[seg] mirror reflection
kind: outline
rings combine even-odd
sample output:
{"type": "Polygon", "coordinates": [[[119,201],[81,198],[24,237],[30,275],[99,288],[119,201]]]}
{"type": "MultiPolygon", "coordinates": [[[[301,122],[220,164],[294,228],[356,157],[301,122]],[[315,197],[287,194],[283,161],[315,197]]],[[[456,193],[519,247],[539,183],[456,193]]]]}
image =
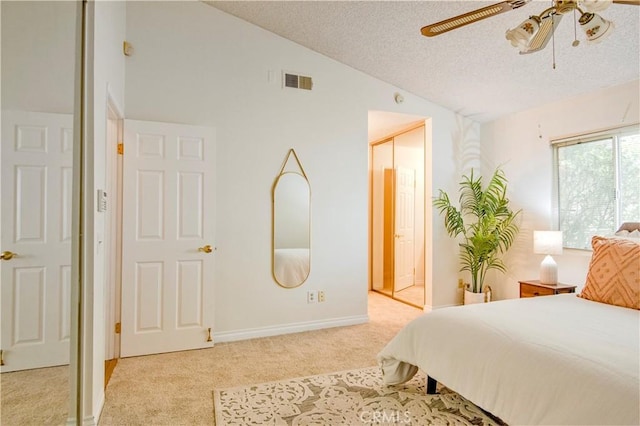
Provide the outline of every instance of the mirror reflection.
{"type": "Polygon", "coordinates": [[[422,309],[425,304],[425,171],[425,128],[423,124],[373,143],[371,149],[371,191],[372,202],[371,209],[371,275],[372,289],[400,301],[422,309]]]}
{"type": "Polygon", "coordinates": [[[0,251],[6,254],[0,259],[0,278],[2,289],[0,309],[1,337],[0,341],[1,423],[6,425],[63,424],[74,418],[75,384],[69,377],[74,377],[75,363],[71,354],[77,352],[73,336],[77,325],[72,319],[71,294],[75,285],[72,279],[72,213],[79,205],[72,205],[74,166],[74,99],[77,26],[79,3],[74,1],[39,2],[23,1],[0,1],[1,38],[1,114],[2,144],[0,151],[2,214],[0,225],[0,251]]]}
{"type": "Polygon", "coordinates": [[[292,288],[300,286],[308,277],[310,270],[310,189],[307,179],[294,151],[290,150],[284,165],[274,184],[273,191],[273,277],[278,284],[286,288],[292,288]],[[285,171],[291,155],[295,159],[299,171],[285,171]]]}

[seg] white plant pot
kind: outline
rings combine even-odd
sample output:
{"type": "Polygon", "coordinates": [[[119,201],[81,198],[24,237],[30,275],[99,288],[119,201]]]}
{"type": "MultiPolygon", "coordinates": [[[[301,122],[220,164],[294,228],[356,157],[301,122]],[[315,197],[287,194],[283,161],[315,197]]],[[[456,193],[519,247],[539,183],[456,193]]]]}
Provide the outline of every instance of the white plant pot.
{"type": "Polygon", "coordinates": [[[475,293],[465,289],[464,294],[464,304],[466,305],[480,303],[484,303],[486,298],[487,298],[487,293],[482,292],[480,293],[475,293]]]}

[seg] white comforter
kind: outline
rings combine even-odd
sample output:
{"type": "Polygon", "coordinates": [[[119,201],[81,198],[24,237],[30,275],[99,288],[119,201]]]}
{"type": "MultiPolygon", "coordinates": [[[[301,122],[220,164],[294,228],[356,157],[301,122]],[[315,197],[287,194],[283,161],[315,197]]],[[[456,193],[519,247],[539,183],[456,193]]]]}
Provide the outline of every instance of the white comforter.
{"type": "Polygon", "coordinates": [[[309,253],[309,249],[305,248],[288,248],[286,249],[276,249],[274,261],[274,275],[280,285],[287,287],[297,287],[306,280],[309,273],[310,262],[309,253]]]}
{"type": "Polygon", "coordinates": [[[416,366],[441,383],[512,425],[539,424],[567,425],[598,424],[640,425],[640,311],[598,303],[579,298],[574,293],[553,296],[508,300],[483,304],[445,308],[428,313],[411,322],[396,335],[377,356],[387,384],[403,382],[415,374],[416,366]]]}

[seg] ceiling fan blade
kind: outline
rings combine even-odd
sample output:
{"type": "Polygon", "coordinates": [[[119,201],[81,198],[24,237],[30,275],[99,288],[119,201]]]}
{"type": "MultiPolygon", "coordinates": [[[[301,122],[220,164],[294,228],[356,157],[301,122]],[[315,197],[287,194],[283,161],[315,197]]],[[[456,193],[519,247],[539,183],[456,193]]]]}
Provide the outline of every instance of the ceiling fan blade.
{"type": "Polygon", "coordinates": [[[519,54],[529,54],[544,49],[553,35],[556,28],[562,19],[563,15],[559,14],[556,14],[545,19],[541,22],[539,31],[531,41],[526,50],[521,50],[519,54]]]}
{"type": "Polygon", "coordinates": [[[613,0],[613,3],[617,4],[621,4],[630,5],[640,6],[640,0],[613,0]]]}
{"type": "Polygon", "coordinates": [[[432,37],[469,24],[521,7],[531,0],[508,0],[493,5],[482,8],[451,18],[432,24],[422,27],[421,30],[423,36],[432,37]]]}

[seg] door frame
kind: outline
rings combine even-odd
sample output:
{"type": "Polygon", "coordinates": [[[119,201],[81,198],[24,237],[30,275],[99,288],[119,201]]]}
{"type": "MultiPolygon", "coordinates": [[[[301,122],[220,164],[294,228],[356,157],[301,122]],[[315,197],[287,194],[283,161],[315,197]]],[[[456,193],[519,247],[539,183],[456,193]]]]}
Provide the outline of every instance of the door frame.
{"type": "Polygon", "coordinates": [[[106,165],[105,170],[105,179],[108,204],[106,212],[105,225],[105,238],[107,245],[105,267],[105,361],[120,358],[120,336],[116,329],[116,324],[120,322],[121,310],[122,235],[122,158],[118,146],[123,140],[123,124],[124,116],[121,109],[107,88],[106,126],[107,130],[105,148],[106,165]],[[115,124],[115,129],[111,126],[115,124]]]}
{"type": "MultiPolygon", "coordinates": [[[[423,231],[425,235],[423,240],[424,272],[424,303],[419,306],[400,299],[395,299],[393,289],[390,297],[399,301],[424,310],[430,310],[432,297],[431,292],[432,285],[431,280],[427,278],[427,274],[432,272],[432,240],[431,236],[432,222],[432,211],[431,204],[426,202],[432,198],[431,179],[432,164],[431,143],[432,124],[430,118],[426,117],[418,122],[415,121],[415,116],[409,116],[413,119],[404,127],[381,138],[369,141],[368,145],[369,159],[369,228],[368,261],[369,270],[368,291],[376,291],[373,286],[374,271],[373,256],[373,221],[374,211],[373,188],[373,151],[375,146],[387,143],[394,143],[395,137],[422,127],[424,128],[423,156],[424,174],[424,196],[423,231]]],[[[395,171],[395,147],[393,157],[393,167],[395,171]]],[[[395,216],[395,206],[392,212],[395,216]]],[[[392,222],[395,224],[395,217],[392,222]]]]}

